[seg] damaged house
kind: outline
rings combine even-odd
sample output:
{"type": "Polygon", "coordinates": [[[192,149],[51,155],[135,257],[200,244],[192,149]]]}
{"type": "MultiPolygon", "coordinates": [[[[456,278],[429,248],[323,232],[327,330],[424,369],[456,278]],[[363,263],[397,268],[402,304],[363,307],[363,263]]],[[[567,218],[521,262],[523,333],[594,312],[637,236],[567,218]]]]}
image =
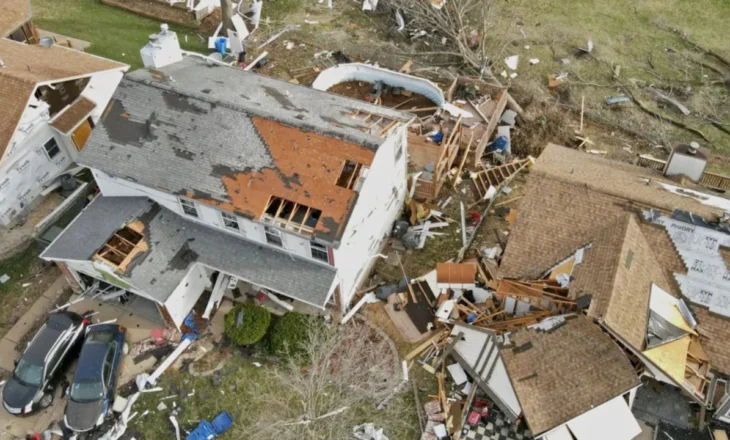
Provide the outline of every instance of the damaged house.
{"type": "Polygon", "coordinates": [[[75,163],[93,128],[128,66],[54,44],[51,38],[40,43],[30,19],[30,8],[27,1],[11,1],[0,6],[0,32],[5,37],[0,39],[0,94],[3,104],[0,110],[0,226],[11,227],[40,200],[44,190],[75,163]]]}
{"type": "Polygon", "coordinates": [[[43,259],[55,261],[65,268],[72,286],[94,292],[94,285],[109,285],[154,305],[169,325],[179,327],[203,294],[211,290],[213,302],[224,295],[266,295],[279,305],[304,304],[321,310],[331,303],[346,308],[403,205],[406,194],[406,127],[413,117],[401,112],[296,85],[188,55],[183,56],[174,33],[163,30],[142,51],[172,50],[162,56],[144,57],[146,68],[125,75],[78,161],[91,169],[101,193],[42,254],[43,259]]]}
{"type": "MultiPolygon", "coordinates": [[[[526,194],[519,205],[516,223],[501,262],[499,273],[504,279],[531,280],[551,277],[569,290],[568,297],[624,348],[637,372],[678,388],[703,408],[711,409],[719,402],[716,418],[728,417],[727,379],[730,372],[730,275],[728,271],[730,228],[727,222],[728,200],[687,188],[682,188],[654,171],[614,162],[555,145],[548,145],[530,172],[526,194]]],[[[519,333],[511,338],[513,342],[520,338],[519,333]]]]}
{"type": "Polygon", "coordinates": [[[543,440],[631,440],[642,431],[629,410],[640,382],[629,361],[615,342],[588,318],[581,315],[570,314],[548,318],[538,324],[522,328],[503,337],[483,328],[458,323],[450,330],[456,341],[452,354],[512,423],[521,418],[525,420],[533,438],[543,440]]]}

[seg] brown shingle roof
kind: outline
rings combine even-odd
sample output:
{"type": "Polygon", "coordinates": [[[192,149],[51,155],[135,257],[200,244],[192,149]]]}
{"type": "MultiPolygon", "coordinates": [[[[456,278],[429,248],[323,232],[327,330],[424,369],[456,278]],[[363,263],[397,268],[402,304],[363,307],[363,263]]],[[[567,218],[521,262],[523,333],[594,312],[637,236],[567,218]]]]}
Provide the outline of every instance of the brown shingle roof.
{"type": "Polygon", "coordinates": [[[126,65],[82,52],[56,45],[48,48],[37,45],[29,45],[0,38],[0,55],[5,65],[0,70],[0,89],[3,93],[3,104],[0,108],[0,157],[1,159],[15,131],[25,109],[31,94],[38,83],[55,82],[86,76],[99,72],[120,69],[127,69],[126,65]]]}
{"type": "Polygon", "coordinates": [[[500,274],[506,278],[536,279],[540,278],[557,263],[573,254],[578,248],[591,242],[595,233],[603,226],[616,221],[627,212],[623,206],[627,203],[621,199],[591,190],[585,187],[565,182],[531,171],[529,178],[525,196],[520,202],[516,223],[512,230],[500,267],[500,274]]]}
{"type": "Polygon", "coordinates": [[[545,432],[582,414],[590,409],[626,392],[639,385],[639,380],[625,355],[615,342],[587,317],[577,316],[567,320],[564,325],[549,331],[525,328],[513,334],[510,339],[514,347],[502,350],[503,360],[523,410],[527,422],[533,434],[537,435],[545,432]]]}
{"type": "Polygon", "coordinates": [[[670,212],[676,209],[687,210],[710,219],[723,214],[720,209],[704,205],[693,199],[670,193],[662,188],[657,182],[661,182],[675,185],[676,183],[649,169],[610,160],[553,144],[549,144],[537,160],[533,170],[540,173],[603,193],[641,204],[658,208],[670,212]],[[648,185],[643,179],[651,179],[648,185]]]}
{"type": "Polygon", "coordinates": [[[730,349],[728,345],[730,342],[730,320],[712,313],[707,309],[703,307],[694,305],[690,305],[697,319],[698,323],[697,329],[700,336],[700,341],[710,359],[710,364],[713,369],[718,371],[723,374],[730,375],[730,349]]]}
{"type": "Polygon", "coordinates": [[[96,108],[96,103],[82,96],[66,108],[54,118],[50,125],[65,134],[67,134],[76,127],[76,125],[88,116],[90,112],[96,108]]]}
{"type": "Polygon", "coordinates": [[[0,37],[4,37],[8,35],[25,22],[31,19],[30,0],[2,0],[0,3],[0,37]]]}

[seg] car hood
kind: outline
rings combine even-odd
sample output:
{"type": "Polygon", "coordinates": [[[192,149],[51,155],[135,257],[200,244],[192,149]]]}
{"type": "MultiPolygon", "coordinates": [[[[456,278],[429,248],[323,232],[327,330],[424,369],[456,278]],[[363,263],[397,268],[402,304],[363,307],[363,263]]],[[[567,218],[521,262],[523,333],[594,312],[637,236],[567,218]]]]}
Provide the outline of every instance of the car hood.
{"type": "Polygon", "coordinates": [[[76,402],[70,399],[67,404],[65,413],[66,417],[66,425],[71,429],[75,431],[87,431],[95,427],[103,406],[103,400],[99,400],[90,402],[76,402]]]}
{"type": "Polygon", "coordinates": [[[9,408],[21,409],[30,403],[31,403],[39,388],[36,386],[31,386],[23,384],[11,377],[4,386],[3,391],[3,401],[9,408]]]}

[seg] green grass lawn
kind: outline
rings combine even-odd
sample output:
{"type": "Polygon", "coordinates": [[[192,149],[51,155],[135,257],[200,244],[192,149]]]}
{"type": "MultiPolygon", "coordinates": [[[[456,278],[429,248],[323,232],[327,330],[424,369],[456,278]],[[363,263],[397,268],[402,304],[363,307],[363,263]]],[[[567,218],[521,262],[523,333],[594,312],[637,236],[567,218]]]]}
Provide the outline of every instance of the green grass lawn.
{"type": "Polygon", "coordinates": [[[15,254],[11,257],[0,261],[0,276],[6,274],[11,278],[5,283],[0,284],[0,337],[4,335],[12,326],[16,320],[26,312],[60,274],[59,270],[54,266],[45,266],[43,261],[38,258],[39,252],[36,244],[32,243],[24,250],[15,254]]]}
{"type": "MultiPolygon", "coordinates": [[[[222,370],[220,382],[213,383],[212,377],[195,377],[187,373],[167,372],[157,384],[165,391],[143,394],[132,409],[140,414],[147,410],[149,414],[143,417],[138,416],[129,424],[129,431],[141,434],[143,439],[156,439],[175,438],[169,421],[174,401],[179,411],[176,417],[181,427],[182,439],[204,419],[210,421],[222,411],[229,411],[235,423],[227,433],[217,438],[222,440],[237,439],[269,439],[268,434],[256,434],[255,421],[266,420],[278,420],[275,415],[263,415],[266,409],[259,404],[259,396],[266,393],[273,399],[292,402],[296,411],[301,403],[299,397],[293,395],[291,390],[281,386],[270,377],[268,369],[273,367],[260,359],[246,359],[235,351],[222,370]],[[177,397],[164,400],[167,409],[157,411],[161,399],[172,395],[177,397]],[[264,366],[256,367],[254,361],[263,362],[264,366]]],[[[352,424],[372,422],[383,428],[391,440],[406,440],[416,438],[417,421],[393,420],[388,408],[378,411],[370,404],[351,409],[347,421],[352,424]]],[[[393,401],[393,408],[404,404],[402,399],[413,399],[410,384],[400,396],[393,401]]]]}
{"type": "MultiPolygon", "coordinates": [[[[149,35],[159,32],[159,22],[103,4],[97,0],[33,0],[33,22],[40,28],[83,40],[89,41],[92,45],[85,51],[128,64],[131,70],[142,67],[139,51],[147,41],[149,35]]],[[[207,45],[190,29],[172,26],[171,29],[177,32],[183,48],[190,51],[208,52],[207,45]]]]}

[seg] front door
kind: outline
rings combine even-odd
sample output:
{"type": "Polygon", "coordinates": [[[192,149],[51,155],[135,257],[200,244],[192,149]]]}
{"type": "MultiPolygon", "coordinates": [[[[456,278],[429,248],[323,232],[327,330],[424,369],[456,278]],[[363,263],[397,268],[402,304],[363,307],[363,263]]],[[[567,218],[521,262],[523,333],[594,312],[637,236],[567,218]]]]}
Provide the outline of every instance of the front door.
{"type": "Polygon", "coordinates": [[[90,118],[87,118],[74,130],[71,136],[77,151],[81,152],[85,145],[91,133],[93,126],[90,118]]]}

